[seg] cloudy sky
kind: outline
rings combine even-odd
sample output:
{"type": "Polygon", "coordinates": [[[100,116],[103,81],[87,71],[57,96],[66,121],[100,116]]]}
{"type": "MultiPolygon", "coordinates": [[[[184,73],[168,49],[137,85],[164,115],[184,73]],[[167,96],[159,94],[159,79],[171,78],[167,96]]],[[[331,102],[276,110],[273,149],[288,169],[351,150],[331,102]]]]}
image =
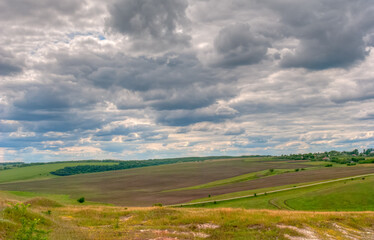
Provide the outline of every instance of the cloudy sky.
{"type": "Polygon", "coordinates": [[[372,0],[279,0],[239,0],[227,1],[205,0],[63,0],[1,0],[0,5],[0,161],[50,161],[80,159],[141,159],[186,156],[260,154],[280,154],[374,147],[374,4],[372,0]]]}

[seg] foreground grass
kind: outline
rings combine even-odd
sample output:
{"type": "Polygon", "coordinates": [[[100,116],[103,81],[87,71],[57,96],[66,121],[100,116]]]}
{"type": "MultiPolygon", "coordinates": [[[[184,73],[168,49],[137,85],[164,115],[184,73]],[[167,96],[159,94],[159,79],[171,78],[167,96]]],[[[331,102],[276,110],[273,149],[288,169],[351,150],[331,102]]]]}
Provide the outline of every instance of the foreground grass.
{"type": "Polygon", "coordinates": [[[66,167],[69,167],[83,165],[108,165],[119,164],[115,162],[94,162],[96,161],[89,162],[78,162],[56,163],[37,165],[23,167],[19,167],[1,171],[0,174],[0,183],[31,180],[46,179],[55,178],[58,177],[49,173],[52,171],[66,167]]]}
{"type": "MultiPolygon", "coordinates": [[[[92,206],[83,204],[79,206],[65,205],[55,205],[59,203],[44,198],[37,201],[30,199],[31,205],[26,214],[29,219],[37,218],[41,220],[37,227],[48,232],[48,239],[58,240],[103,239],[109,240],[120,239],[266,239],[294,239],[298,237],[322,239],[367,239],[374,234],[373,220],[374,216],[373,212],[354,213],[350,212],[330,213],[259,210],[227,209],[176,209],[160,207],[146,208],[132,208],[105,206],[92,206]]],[[[11,239],[20,227],[19,217],[6,208],[6,203],[14,200],[2,199],[0,203],[1,212],[0,227],[0,239],[11,239]]]]}
{"type": "MultiPolygon", "coordinates": [[[[355,178],[351,180],[329,183],[297,189],[288,190],[283,192],[271,193],[264,195],[220,202],[218,200],[233,197],[239,197],[240,194],[247,195],[256,193],[255,191],[249,191],[233,194],[226,194],[223,196],[217,196],[196,200],[196,202],[203,201],[216,201],[218,202],[200,204],[191,206],[192,207],[217,208],[226,207],[254,209],[278,209],[301,210],[334,211],[374,211],[374,193],[373,189],[374,181],[374,176],[362,178],[355,178]]],[[[261,192],[268,192],[275,189],[256,189],[257,193],[261,192]]],[[[288,188],[293,186],[283,186],[283,188],[288,188]]]]}

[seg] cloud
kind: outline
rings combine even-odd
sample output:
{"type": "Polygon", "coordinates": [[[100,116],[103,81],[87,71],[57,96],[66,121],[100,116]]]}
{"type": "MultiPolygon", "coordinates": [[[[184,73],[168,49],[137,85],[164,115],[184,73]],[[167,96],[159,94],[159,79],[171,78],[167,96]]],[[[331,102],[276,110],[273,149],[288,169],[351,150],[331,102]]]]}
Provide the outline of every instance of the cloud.
{"type": "Polygon", "coordinates": [[[299,0],[267,1],[160,0],[156,3],[148,0],[113,0],[106,2],[96,0],[74,1],[54,1],[4,0],[0,4],[0,145],[3,150],[3,159],[10,160],[45,161],[86,158],[144,159],[149,158],[225,154],[282,154],[286,153],[372,147],[372,137],[361,137],[373,130],[374,72],[373,38],[374,34],[374,8],[369,0],[359,0],[354,2],[346,0],[316,1],[299,0]]]}
{"type": "Polygon", "coordinates": [[[174,126],[187,126],[195,123],[208,121],[209,122],[221,122],[227,119],[233,119],[238,112],[234,109],[230,107],[226,106],[221,106],[220,104],[216,104],[208,107],[191,110],[185,110],[163,111],[159,111],[157,114],[157,122],[167,125],[174,126]]]}
{"type": "Polygon", "coordinates": [[[127,0],[123,1],[117,1],[110,5],[109,6],[110,17],[107,20],[107,26],[110,30],[123,34],[131,39],[133,48],[141,50],[145,48],[155,52],[178,47],[184,47],[189,45],[190,37],[185,31],[188,20],[185,12],[188,5],[187,1],[183,0],[161,0],[154,4],[154,2],[143,0],[127,0]]]}
{"type": "Polygon", "coordinates": [[[3,22],[17,23],[22,24],[44,26],[60,26],[63,24],[69,24],[70,17],[80,13],[83,14],[80,11],[87,1],[78,1],[69,0],[65,1],[49,0],[42,0],[38,1],[28,0],[5,0],[0,2],[0,20],[3,22]]]}
{"type": "Polygon", "coordinates": [[[364,39],[370,32],[373,28],[367,23],[373,23],[374,19],[373,15],[366,15],[372,11],[371,4],[367,1],[359,1],[355,3],[348,1],[332,1],[328,3],[321,1],[287,1],[282,3],[278,3],[267,1],[266,3],[279,15],[283,25],[282,29],[285,37],[297,39],[298,43],[295,47],[284,53],[280,62],[281,66],[287,68],[291,67],[312,69],[316,70],[332,68],[347,68],[360,61],[364,60],[368,53],[364,39]],[[365,14],[366,17],[362,18],[365,14]]]}
{"type": "Polygon", "coordinates": [[[22,72],[23,64],[21,61],[17,60],[13,54],[8,51],[7,51],[0,47],[0,76],[6,76],[15,74],[20,73],[22,72]]]}
{"type": "Polygon", "coordinates": [[[338,82],[332,85],[336,87],[331,90],[331,100],[336,103],[341,103],[354,101],[357,102],[373,99],[374,99],[374,83],[373,79],[358,79],[360,80],[355,80],[347,82],[338,82]]]}
{"type": "MultiPolygon", "coordinates": [[[[41,92],[41,98],[33,98],[38,92],[33,93],[30,89],[23,100],[25,104],[31,104],[34,108],[43,104],[60,108],[66,107],[75,108],[91,105],[104,100],[110,101],[120,109],[139,109],[147,106],[157,110],[194,109],[210,106],[219,100],[230,98],[236,94],[236,87],[231,84],[235,79],[218,76],[217,72],[203,66],[195,56],[190,54],[174,54],[170,53],[157,57],[132,57],[121,54],[116,54],[109,56],[98,53],[82,51],[58,52],[51,54],[55,59],[56,63],[38,66],[44,71],[48,71],[63,76],[72,76],[71,82],[63,82],[47,90],[43,86],[36,89],[41,92]],[[93,87],[88,89],[84,87],[77,89],[77,84],[93,87]],[[49,102],[42,98],[51,98],[49,102]],[[82,95],[87,96],[81,99],[82,95]]],[[[97,43],[92,43],[93,47],[102,47],[97,43]]],[[[16,102],[17,106],[21,105],[16,102]]]]}
{"type": "Polygon", "coordinates": [[[214,44],[215,50],[218,55],[213,64],[222,67],[232,67],[244,65],[249,65],[258,63],[266,57],[267,49],[271,46],[266,39],[262,36],[251,31],[249,24],[235,24],[224,28],[220,31],[218,35],[215,39],[214,44]]]}

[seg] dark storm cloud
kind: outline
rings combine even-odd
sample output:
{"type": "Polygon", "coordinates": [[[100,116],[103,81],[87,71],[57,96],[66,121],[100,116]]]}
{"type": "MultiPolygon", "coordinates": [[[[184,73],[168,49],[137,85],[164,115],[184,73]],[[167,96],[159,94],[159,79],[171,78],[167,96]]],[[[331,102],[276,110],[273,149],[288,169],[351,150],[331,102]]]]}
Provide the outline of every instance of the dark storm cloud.
{"type": "Polygon", "coordinates": [[[22,109],[31,110],[46,110],[50,111],[71,109],[76,108],[82,108],[90,105],[94,105],[98,101],[100,100],[100,97],[90,95],[89,93],[82,89],[77,89],[75,85],[63,83],[57,83],[53,84],[38,84],[30,86],[23,92],[25,92],[23,96],[14,101],[14,106],[22,109]],[[85,96],[82,99],[82,94],[85,96]]]}
{"type": "Polygon", "coordinates": [[[8,119],[19,121],[26,130],[44,133],[52,131],[57,132],[65,132],[77,130],[84,130],[100,128],[106,122],[99,118],[97,118],[101,115],[96,116],[94,114],[86,116],[87,110],[81,109],[80,113],[72,111],[56,111],[48,110],[42,111],[34,110],[16,109],[12,109],[8,115],[3,118],[8,119]]]}
{"type": "Polygon", "coordinates": [[[267,50],[270,45],[266,39],[262,36],[251,31],[249,24],[236,24],[223,28],[219,33],[214,42],[215,49],[218,55],[218,58],[214,64],[218,66],[225,67],[233,67],[243,65],[249,65],[258,63],[266,57],[267,50]]]}
{"type": "Polygon", "coordinates": [[[18,73],[22,71],[22,68],[21,68],[17,66],[13,65],[3,62],[2,63],[0,59],[0,75],[5,76],[10,75],[16,73],[18,73]]]}
{"type": "Polygon", "coordinates": [[[3,62],[1,58],[0,60],[0,76],[5,76],[14,74],[19,73],[22,71],[22,68],[18,66],[10,64],[4,61],[3,62]]]}
{"type": "Polygon", "coordinates": [[[265,3],[279,15],[283,26],[281,30],[285,37],[295,38],[300,41],[293,52],[289,52],[284,55],[281,61],[281,67],[300,67],[315,70],[340,67],[344,68],[348,67],[357,62],[363,60],[367,56],[366,45],[364,39],[368,33],[372,30],[374,19],[372,4],[370,1],[331,1],[327,2],[323,1],[295,1],[291,0],[279,2],[268,1],[265,3]]]}
{"type": "Polygon", "coordinates": [[[15,58],[15,57],[11,52],[7,51],[0,47],[0,76],[6,76],[16,74],[22,72],[23,63],[15,58]]]}
{"type": "MultiPolygon", "coordinates": [[[[148,106],[158,110],[189,109],[195,109],[205,107],[215,103],[218,99],[227,99],[237,94],[236,87],[231,83],[236,80],[229,78],[223,78],[211,69],[203,67],[203,66],[194,55],[170,54],[155,58],[139,57],[129,57],[121,54],[117,54],[113,56],[104,56],[96,54],[81,53],[77,52],[70,55],[63,53],[54,55],[57,64],[41,66],[41,69],[52,69],[53,72],[62,75],[73,75],[75,80],[81,84],[88,84],[103,90],[104,99],[111,100],[121,109],[127,109],[142,108],[148,106]]],[[[69,104],[71,107],[80,105],[85,99],[79,99],[79,90],[66,88],[61,92],[68,92],[69,98],[64,98],[62,104],[69,104]]],[[[49,104],[60,103],[56,96],[49,104]]],[[[52,93],[58,90],[49,90],[51,95],[56,95],[52,93]]]]}
{"type": "Polygon", "coordinates": [[[19,84],[16,88],[11,82],[9,85],[3,84],[4,89],[13,89],[16,92],[12,93],[8,90],[9,100],[10,104],[2,115],[3,119],[19,121],[19,124],[23,127],[25,131],[29,131],[42,133],[51,131],[60,132],[65,132],[77,130],[85,130],[99,128],[105,123],[101,115],[95,112],[95,105],[102,100],[101,96],[95,91],[89,88],[66,81],[59,81],[55,78],[53,82],[49,80],[39,83],[29,83],[19,84]]]}
{"type": "Polygon", "coordinates": [[[162,0],[155,2],[147,0],[122,0],[115,2],[109,6],[110,17],[107,21],[107,26],[112,30],[123,34],[130,37],[132,39],[134,48],[142,50],[146,48],[152,51],[170,49],[174,47],[179,47],[188,46],[190,38],[187,34],[183,32],[183,26],[188,22],[185,12],[188,5],[185,0],[162,0]]]}
{"type": "Polygon", "coordinates": [[[237,111],[234,109],[226,107],[214,106],[214,105],[207,108],[196,109],[192,110],[183,110],[161,111],[157,111],[157,121],[162,124],[166,125],[175,126],[187,126],[195,123],[202,122],[215,122],[217,123],[222,122],[228,119],[233,119],[237,115],[237,111]]]}

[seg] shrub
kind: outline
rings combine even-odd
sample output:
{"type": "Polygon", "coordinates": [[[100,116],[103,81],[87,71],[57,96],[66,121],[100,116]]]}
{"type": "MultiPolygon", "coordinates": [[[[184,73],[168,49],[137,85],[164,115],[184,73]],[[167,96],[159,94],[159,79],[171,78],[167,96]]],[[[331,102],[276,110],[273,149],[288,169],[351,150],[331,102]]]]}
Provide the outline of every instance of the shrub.
{"type": "Polygon", "coordinates": [[[49,232],[42,230],[36,228],[40,220],[41,219],[37,219],[31,220],[24,217],[22,218],[21,219],[21,227],[15,234],[14,240],[45,240],[47,239],[46,234],[49,232]]]}
{"type": "Polygon", "coordinates": [[[156,203],[152,205],[155,207],[162,207],[164,205],[161,203],[156,203]]]}
{"type": "Polygon", "coordinates": [[[83,197],[80,198],[76,200],[80,203],[84,203],[85,202],[85,198],[83,197]]]}
{"type": "Polygon", "coordinates": [[[11,207],[7,207],[4,211],[4,216],[17,221],[21,221],[21,227],[15,232],[14,239],[17,240],[46,240],[48,232],[44,230],[38,229],[37,226],[41,221],[41,219],[33,217],[34,214],[26,210],[29,206],[22,203],[21,204],[17,203],[12,205],[11,207]]]}

